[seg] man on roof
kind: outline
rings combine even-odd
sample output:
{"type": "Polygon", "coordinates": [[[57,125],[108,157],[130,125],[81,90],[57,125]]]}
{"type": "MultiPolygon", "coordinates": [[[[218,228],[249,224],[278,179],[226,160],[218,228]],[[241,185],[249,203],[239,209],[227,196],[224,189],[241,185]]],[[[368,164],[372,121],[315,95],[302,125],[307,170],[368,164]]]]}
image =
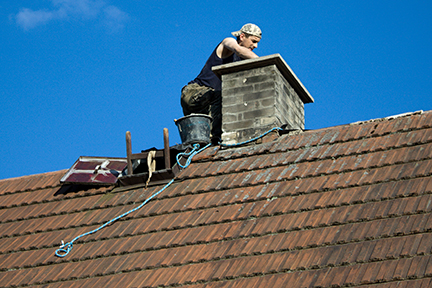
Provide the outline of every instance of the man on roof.
{"type": "Polygon", "coordinates": [[[246,59],[256,58],[258,57],[253,51],[257,46],[262,37],[262,33],[260,29],[257,25],[248,23],[244,25],[239,31],[231,32],[236,39],[229,37],[219,43],[210,56],[199,74],[196,78],[183,87],[181,94],[181,103],[185,117],[193,113],[198,114],[206,114],[212,116],[211,129],[211,136],[213,144],[217,144],[220,140],[222,132],[221,125],[222,120],[221,105],[221,80],[213,73],[212,68],[214,66],[225,64],[246,59]]]}

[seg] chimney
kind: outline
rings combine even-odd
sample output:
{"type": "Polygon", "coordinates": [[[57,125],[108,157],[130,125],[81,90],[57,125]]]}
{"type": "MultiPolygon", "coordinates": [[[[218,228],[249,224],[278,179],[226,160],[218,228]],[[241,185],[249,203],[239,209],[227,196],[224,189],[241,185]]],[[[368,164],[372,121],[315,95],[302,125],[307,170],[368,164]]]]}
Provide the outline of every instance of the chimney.
{"type": "Polygon", "coordinates": [[[266,56],[217,66],[212,69],[222,79],[222,141],[227,144],[236,144],[256,137],[275,127],[286,125],[286,129],[304,129],[304,104],[315,101],[294,73],[279,54],[266,56]]]}

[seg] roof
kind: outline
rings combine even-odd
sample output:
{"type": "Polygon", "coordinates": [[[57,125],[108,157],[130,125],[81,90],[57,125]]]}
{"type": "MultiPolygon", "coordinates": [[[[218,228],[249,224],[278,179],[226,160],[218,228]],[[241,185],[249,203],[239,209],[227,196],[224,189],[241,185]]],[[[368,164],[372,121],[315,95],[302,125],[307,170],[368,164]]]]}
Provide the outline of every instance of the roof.
{"type": "Polygon", "coordinates": [[[140,209],[95,233],[77,240],[69,254],[62,259],[54,254],[62,239],[66,242],[137,206],[164,187],[119,189],[114,186],[102,187],[63,185],[59,182],[66,170],[0,181],[0,284],[5,287],[39,285],[45,287],[269,287],[430,287],[432,274],[432,176],[432,111],[428,111],[285,135],[274,141],[245,147],[222,149],[212,146],[196,156],[190,166],[179,173],[171,185],[140,209]]]}

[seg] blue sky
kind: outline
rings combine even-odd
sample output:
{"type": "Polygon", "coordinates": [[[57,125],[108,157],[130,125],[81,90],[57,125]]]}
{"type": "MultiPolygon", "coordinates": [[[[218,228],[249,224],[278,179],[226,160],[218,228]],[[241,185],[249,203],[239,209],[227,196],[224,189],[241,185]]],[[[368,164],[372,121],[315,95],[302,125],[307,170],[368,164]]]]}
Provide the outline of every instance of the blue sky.
{"type": "Polygon", "coordinates": [[[314,98],[315,103],[305,105],[306,129],[316,129],[422,110],[432,110],[432,17],[432,1],[353,1],[339,0],[317,1],[204,1],[57,0],[0,1],[0,93],[2,101],[0,108],[0,160],[2,168],[1,179],[60,170],[70,168],[79,156],[126,157],[125,132],[131,130],[133,153],[152,147],[163,148],[163,127],[169,128],[171,145],[181,142],[173,120],[183,117],[179,102],[180,89],[197,75],[210,53],[219,42],[246,23],[252,22],[260,26],[264,35],[255,53],[262,56],[278,53],[282,56],[314,98]]]}

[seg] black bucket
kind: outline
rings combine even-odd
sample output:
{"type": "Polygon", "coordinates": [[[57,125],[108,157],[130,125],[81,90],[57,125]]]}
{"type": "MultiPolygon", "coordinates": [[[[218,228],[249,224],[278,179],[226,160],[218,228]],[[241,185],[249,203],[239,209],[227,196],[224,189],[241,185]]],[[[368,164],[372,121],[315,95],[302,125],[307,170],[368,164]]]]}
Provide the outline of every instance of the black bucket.
{"type": "Polygon", "coordinates": [[[183,144],[192,144],[199,143],[206,144],[210,143],[210,129],[211,117],[207,115],[203,114],[191,114],[174,121],[176,125],[177,125],[181,139],[183,144]]]}

